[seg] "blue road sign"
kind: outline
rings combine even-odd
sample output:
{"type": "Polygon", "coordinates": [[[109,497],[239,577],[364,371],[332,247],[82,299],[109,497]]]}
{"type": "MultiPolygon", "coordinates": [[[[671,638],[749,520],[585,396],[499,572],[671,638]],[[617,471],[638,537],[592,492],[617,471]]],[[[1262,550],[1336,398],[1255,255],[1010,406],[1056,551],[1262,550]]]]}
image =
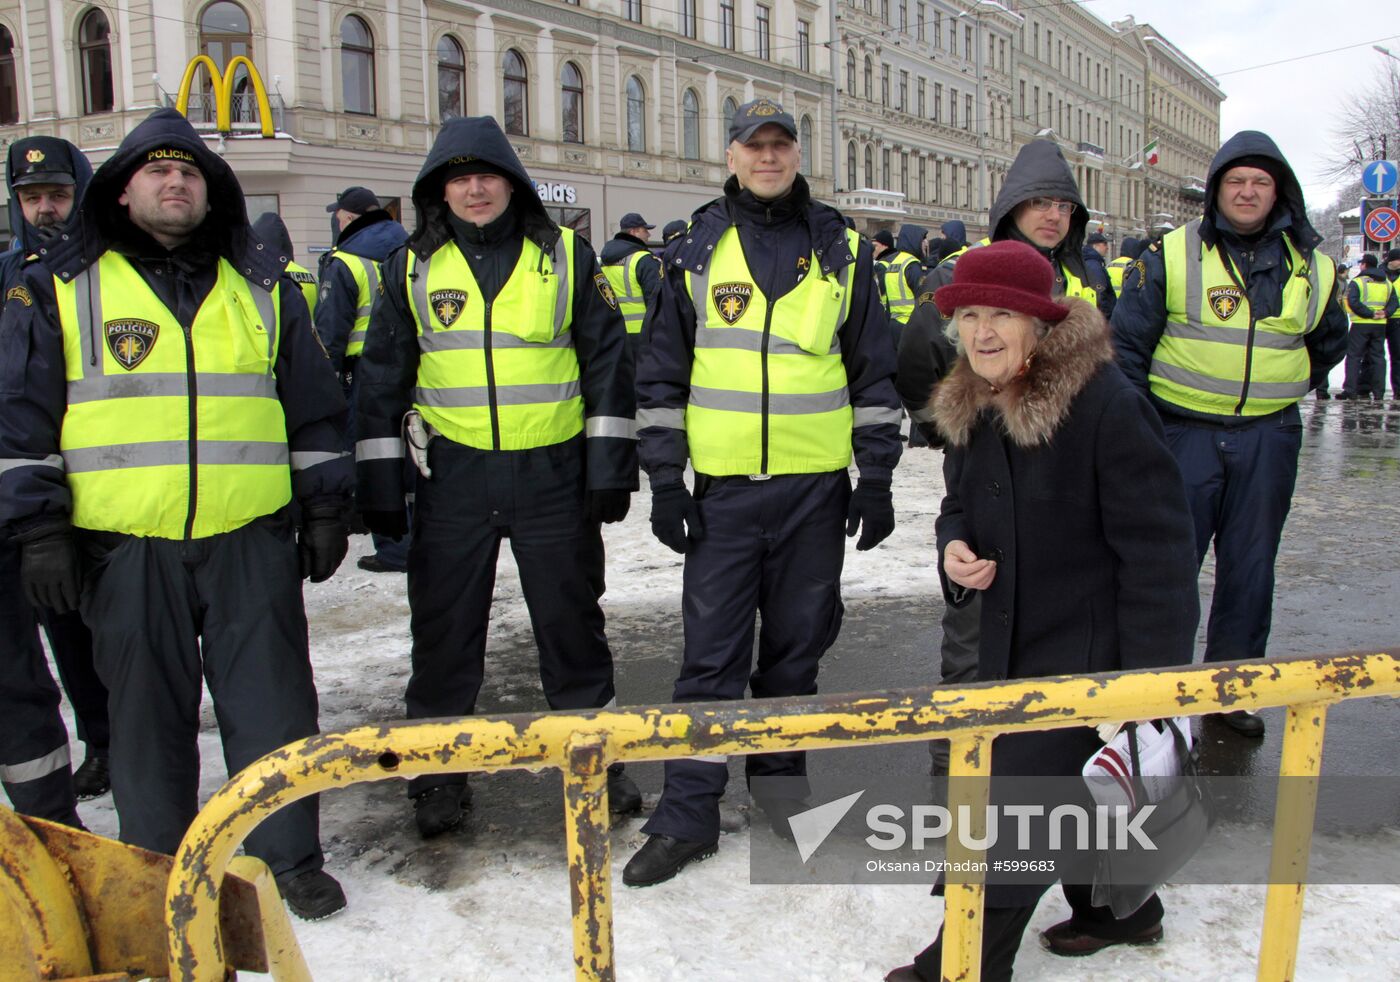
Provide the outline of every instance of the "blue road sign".
{"type": "Polygon", "coordinates": [[[1365,220],[1364,227],[1366,236],[1372,240],[1381,243],[1392,241],[1400,234],[1400,214],[1394,209],[1386,207],[1380,207],[1370,211],[1365,220]]]}
{"type": "Polygon", "coordinates": [[[1400,169],[1394,161],[1384,160],[1378,160],[1365,165],[1362,174],[1362,184],[1368,193],[1378,195],[1391,193],[1396,189],[1397,181],[1400,177],[1400,169]]]}

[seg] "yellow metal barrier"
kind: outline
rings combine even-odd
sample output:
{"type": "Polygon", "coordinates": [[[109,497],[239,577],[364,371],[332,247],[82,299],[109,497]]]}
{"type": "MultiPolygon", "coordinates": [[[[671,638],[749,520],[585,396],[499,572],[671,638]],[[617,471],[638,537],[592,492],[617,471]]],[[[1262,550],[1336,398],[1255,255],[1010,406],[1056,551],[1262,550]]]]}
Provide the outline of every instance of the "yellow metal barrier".
{"type": "MultiPolygon", "coordinates": [[[[576,977],[588,980],[613,980],[606,765],[613,761],[658,760],[700,754],[744,754],[952,738],[952,777],[989,775],[991,739],[1000,733],[1095,725],[1106,722],[1288,705],[1281,776],[1316,776],[1319,769],[1326,706],[1357,696],[1400,695],[1400,659],[1386,652],[1228,664],[879,693],[678,705],[582,713],[550,713],[380,725],[321,735],[282,748],[256,762],[223,787],[200,813],[180,846],[166,895],[170,975],[177,982],[223,979],[225,956],[217,918],[218,885],[238,843],[267,815],[303,797],[348,784],[433,773],[557,767],[563,771],[576,977]]],[[[1281,982],[1293,976],[1316,792],[1309,801],[1280,794],[1258,979],[1281,982]]],[[[982,883],[948,885],[943,973],[946,979],[976,979],[980,973],[982,883]]],[[[982,851],[952,854],[962,848],[952,836],[949,859],[978,860],[982,851]]]]}

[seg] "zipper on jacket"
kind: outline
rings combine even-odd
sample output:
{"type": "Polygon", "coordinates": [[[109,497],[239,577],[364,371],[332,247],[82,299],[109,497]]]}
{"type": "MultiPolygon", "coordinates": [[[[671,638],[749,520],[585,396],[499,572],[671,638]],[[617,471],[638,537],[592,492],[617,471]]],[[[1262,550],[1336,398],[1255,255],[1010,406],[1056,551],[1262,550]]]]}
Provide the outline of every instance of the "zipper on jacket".
{"type": "Polygon", "coordinates": [[[774,306],[774,302],[769,302],[766,307],[760,354],[761,358],[761,445],[760,474],[768,474],[769,438],[769,410],[770,402],[768,357],[772,315],[774,306]]]}
{"type": "Polygon", "coordinates": [[[486,301],[485,306],[484,333],[483,349],[487,382],[488,405],[492,434],[492,450],[501,450],[497,395],[494,372],[492,345],[492,301],[486,301]]]}
{"type": "Polygon", "coordinates": [[[191,539],[196,515],[196,505],[198,490],[197,378],[191,326],[182,325],[186,343],[187,377],[187,401],[189,417],[189,495],[185,534],[186,540],[191,539]]]}
{"type": "MultiPolygon", "coordinates": [[[[1222,250],[1227,270],[1232,280],[1240,290],[1244,300],[1250,307],[1250,319],[1245,350],[1245,360],[1240,398],[1234,410],[1234,415],[1240,416],[1248,398],[1252,365],[1252,358],[1256,334],[1256,318],[1252,303],[1249,302],[1248,292],[1227,253],[1222,250]]],[[[1254,262],[1254,254],[1252,250],[1243,253],[1252,270],[1254,262]]]]}

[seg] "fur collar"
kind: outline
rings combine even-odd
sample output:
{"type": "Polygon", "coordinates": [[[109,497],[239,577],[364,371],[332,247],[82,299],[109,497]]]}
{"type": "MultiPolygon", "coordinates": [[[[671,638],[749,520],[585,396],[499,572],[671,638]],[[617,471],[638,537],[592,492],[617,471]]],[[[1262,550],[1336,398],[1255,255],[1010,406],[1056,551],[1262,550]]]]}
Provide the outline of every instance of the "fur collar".
{"type": "Polygon", "coordinates": [[[1095,306],[1079,299],[1068,299],[1072,312],[1039,343],[1025,372],[999,391],[974,373],[965,354],[960,355],[952,371],[935,389],[929,405],[939,429],[953,446],[965,446],[982,412],[990,410],[1000,417],[1001,428],[1015,444],[1027,449],[1050,440],[1065,418],[1074,399],[1101,367],[1114,359],[1108,326],[1095,306]]]}

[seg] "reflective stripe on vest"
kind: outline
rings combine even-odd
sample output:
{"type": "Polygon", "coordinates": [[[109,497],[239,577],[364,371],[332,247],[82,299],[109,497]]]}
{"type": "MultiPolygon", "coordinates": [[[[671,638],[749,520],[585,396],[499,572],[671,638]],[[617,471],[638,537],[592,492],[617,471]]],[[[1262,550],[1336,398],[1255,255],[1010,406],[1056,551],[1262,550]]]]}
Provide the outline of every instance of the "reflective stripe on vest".
{"type": "Polygon", "coordinates": [[[1385,324],[1387,320],[1385,310],[1391,294],[1392,286],[1387,280],[1367,277],[1359,277],[1354,281],[1358,288],[1359,302],[1376,314],[1372,317],[1365,317],[1349,309],[1352,324],[1371,325],[1385,324]]]}
{"type": "Polygon", "coordinates": [[[1107,273],[1109,281],[1116,296],[1121,294],[1123,278],[1127,269],[1134,262],[1130,257],[1120,256],[1106,265],[1107,273]]]}
{"type": "Polygon", "coordinates": [[[305,268],[294,262],[288,262],[286,270],[292,280],[297,283],[306,301],[309,313],[314,316],[316,302],[318,295],[318,285],[315,275],[305,268]]]}
{"type": "Polygon", "coordinates": [[[914,291],[909,287],[906,274],[909,265],[919,265],[919,259],[902,252],[898,257],[885,265],[884,288],[887,310],[892,320],[905,325],[911,315],[915,305],[914,291]]]}
{"type": "Polygon", "coordinates": [[[638,275],[641,260],[649,254],[643,250],[628,254],[621,263],[602,265],[602,271],[612,287],[628,333],[637,334],[641,332],[645,311],[645,299],[638,275]]]}
{"type": "Polygon", "coordinates": [[[1070,270],[1061,264],[1060,273],[1064,280],[1064,289],[1063,296],[1081,299],[1091,304],[1097,304],[1097,291],[1082,281],[1070,270]]]}
{"type": "Polygon", "coordinates": [[[349,335],[345,352],[345,358],[359,357],[362,353],[370,318],[373,297],[378,290],[380,272],[378,263],[366,257],[337,250],[332,255],[332,259],[338,259],[346,265],[355,281],[357,290],[356,316],[349,335]]]}
{"type": "Polygon", "coordinates": [[[285,420],[274,375],[279,335],[277,286],[270,293],[240,276],[228,262],[219,260],[217,280],[186,331],[125,258],[109,251],[67,285],[55,277],[55,290],[63,333],[68,396],[59,444],[73,501],[72,521],[77,527],[170,539],[201,538],[234,530],[290,501],[292,467],[320,461],[293,461],[288,451],[285,420]]]}
{"type": "Polygon", "coordinates": [[[561,443],[585,430],[578,362],[571,335],[575,238],[572,230],[564,228],[550,256],[525,237],[515,268],[493,302],[485,303],[469,266],[454,241],[444,244],[426,260],[408,252],[407,281],[417,331],[420,355],[414,403],[427,423],[454,442],[480,449],[519,450],[561,443]]]}
{"type": "Polygon", "coordinates": [[[1279,411],[1307,395],[1311,367],[1304,336],[1316,327],[1324,314],[1323,301],[1332,291],[1336,270],[1330,259],[1315,251],[1310,265],[1284,235],[1290,269],[1277,316],[1253,320],[1247,294],[1235,282],[1220,250],[1207,248],[1200,239],[1198,219],[1164,237],[1162,246],[1166,275],[1166,325],[1148,373],[1151,392],[1165,402],[1204,414],[1258,416],[1279,411]]]}
{"type": "MultiPolygon", "coordinates": [[[[686,285],[695,310],[696,332],[689,401],[684,422],[694,470],[712,476],[751,474],[819,473],[845,468],[850,464],[853,415],[837,331],[848,317],[850,302],[850,264],[829,276],[819,276],[820,257],[811,256],[810,271],[790,292],[770,303],[756,285],[745,260],[736,228],[724,232],[703,271],[686,273],[686,285]]],[[[859,243],[855,232],[846,233],[853,255],[859,243]]]]}

